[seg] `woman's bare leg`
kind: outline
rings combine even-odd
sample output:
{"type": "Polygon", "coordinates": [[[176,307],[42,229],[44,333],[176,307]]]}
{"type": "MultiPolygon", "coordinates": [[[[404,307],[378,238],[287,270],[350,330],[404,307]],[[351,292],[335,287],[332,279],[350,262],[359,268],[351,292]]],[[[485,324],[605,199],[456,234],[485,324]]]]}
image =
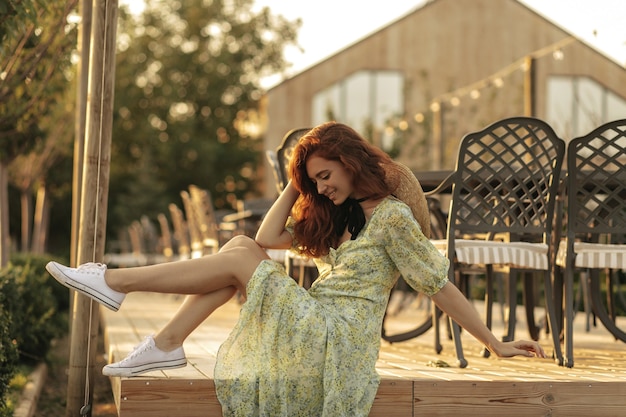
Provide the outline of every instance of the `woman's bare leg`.
{"type": "Polygon", "coordinates": [[[235,287],[244,292],[247,283],[261,261],[269,258],[264,249],[259,246],[253,239],[245,236],[237,236],[229,242],[217,254],[209,255],[200,258],[135,268],[110,269],[106,271],[106,282],[114,290],[124,293],[139,291],[184,294],[207,294],[228,287],[235,287]]]}
{"type": "MultiPolygon", "coordinates": [[[[238,258],[237,262],[254,264],[247,267],[255,266],[253,270],[244,273],[249,273],[239,281],[239,285],[229,286],[203,294],[188,295],[174,317],[154,336],[156,346],[163,351],[170,351],[181,346],[190,333],[198,327],[212,312],[232,298],[238,289],[245,292],[245,286],[241,281],[247,282],[262,259],[268,258],[263,250],[260,257],[257,261],[256,256],[258,245],[249,238],[237,237],[225,244],[218,254],[210,255],[200,259],[210,258],[222,260],[223,256],[216,257],[222,253],[229,252],[229,254],[248,251],[245,261],[238,258]]],[[[187,264],[191,261],[182,261],[174,264],[177,270],[181,267],[180,263],[184,263],[184,269],[187,270],[187,264]]],[[[205,271],[201,277],[196,279],[211,279],[205,271]]],[[[191,274],[196,275],[196,271],[191,268],[191,274]]],[[[176,276],[185,272],[176,272],[176,276]]],[[[163,273],[159,267],[159,274],[163,273]]],[[[149,279],[154,280],[152,274],[149,279]]],[[[195,269],[201,266],[194,265],[195,269]]],[[[118,270],[110,270],[113,272],[118,270]]]]}
{"type": "Polygon", "coordinates": [[[154,337],[155,343],[158,348],[164,351],[170,351],[182,345],[191,332],[197,328],[208,316],[220,306],[226,303],[236,292],[236,287],[228,287],[207,294],[187,296],[177,313],[172,318],[154,337]]]}

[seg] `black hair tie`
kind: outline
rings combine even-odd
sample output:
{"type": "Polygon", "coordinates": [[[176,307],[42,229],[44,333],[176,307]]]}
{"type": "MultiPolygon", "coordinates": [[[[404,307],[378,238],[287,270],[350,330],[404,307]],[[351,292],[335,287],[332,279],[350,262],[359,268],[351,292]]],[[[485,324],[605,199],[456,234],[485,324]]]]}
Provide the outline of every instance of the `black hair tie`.
{"type": "Polygon", "coordinates": [[[334,222],[335,227],[335,231],[338,236],[342,236],[347,226],[348,231],[351,235],[351,240],[355,240],[358,235],[366,223],[366,218],[360,203],[368,199],[368,197],[363,197],[365,198],[357,199],[349,198],[339,206],[339,210],[334,222]]]}

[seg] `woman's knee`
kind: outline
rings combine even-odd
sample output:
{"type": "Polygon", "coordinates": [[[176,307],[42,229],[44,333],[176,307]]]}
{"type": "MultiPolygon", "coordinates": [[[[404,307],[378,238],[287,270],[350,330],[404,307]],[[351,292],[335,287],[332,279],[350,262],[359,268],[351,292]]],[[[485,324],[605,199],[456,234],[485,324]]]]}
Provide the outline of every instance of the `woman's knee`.
{"type": "Polygon", "coordinates": [[[229,246],[225,244],[220,252],[224,258],[232,267],[231,271],[238,284],[238,289],[244,293],[248,282],[261,262],[270,258],[262,247],[261,247],[252,239],[243,236],[232,239],[229,246]]]}
{"type": "Polygon", "coordinates": [[[227,250],[239,247],[248,248],[252,248],[252,244],[258,246],[255,241],[251,238],[245,235],[237,235],[232,238],[221,247],[220,250],[227,250]]]}
{"type": "Polygon", "coordinates": [[[221,247],[220,251],[229,251],[238,252],[242,256],[248,256],[254,259],[258,259],[258,261],[269,258],[266,252],[262,247],[257,244],[255,240],[247,236],[243,235],[239,235],[234,237],[221,247]]]}

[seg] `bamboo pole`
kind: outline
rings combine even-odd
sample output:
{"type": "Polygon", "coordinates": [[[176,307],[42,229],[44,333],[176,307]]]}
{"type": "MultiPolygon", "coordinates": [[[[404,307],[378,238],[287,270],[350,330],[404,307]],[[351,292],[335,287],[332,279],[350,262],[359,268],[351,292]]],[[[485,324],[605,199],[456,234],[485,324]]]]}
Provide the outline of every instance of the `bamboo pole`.
{"type": "MultiPolygon", "coordinates": [[[[115,68],[115,45],[117,21],[117,0],[98,0],[93,8],[93,14],[89,60],[89,76],[85,128],[85,137],[79,218],[76,264],[102,260],[104,253],[110,162],[110,151],[115,68]]],[[[99,306],[86,297],[76,294],[73,302],[66,417],[91,415],[94,362],[97,345],[99,306]]]]}
{"type": "Polygon", "coordinates": [[[88,88],[90,45],[92,25],[93,0],[80,0],[79,5],[79,9],[81,13],[81,24],[79,25],[78,42],[77,48],[81,59],[80,63],[77,68],[77,77],[78,83],[77,90],[76,103],[74,153],[73,167],[72,216],[70,262],[72,266],[76,266],[79,223],[79,215],[81,196],[83,159],[85,135],[87,92],[88,88]]]}
{"type": "MultiPolygon", "coordinates": [[[[79,0],[78,8],[81,13],[81,23],[78,27],[78,37],[77,48],[80,58],[80,63],[77,67],[77,88],[75,122],[74,128],[75,132],[74,146],[73,165],[72,206],[71,220],[70,265],[76,266],[78,238],[78,231],[80,227],[79,218],[81,195],[84,145],[89,72],[89,63],[93,7],[93,0],[79,0]]],[[[70,311],[73,311],[74,296],[70,300],[70,311]]],[[[72,316],[69,320],[70,330],[72,323],[72,316]]]]}

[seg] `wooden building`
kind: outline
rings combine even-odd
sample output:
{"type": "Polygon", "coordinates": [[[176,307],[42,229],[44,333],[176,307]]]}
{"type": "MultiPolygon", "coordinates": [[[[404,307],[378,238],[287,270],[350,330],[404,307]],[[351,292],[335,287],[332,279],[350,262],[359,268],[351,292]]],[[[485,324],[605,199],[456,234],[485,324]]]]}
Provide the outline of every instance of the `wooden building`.
{"type": "MultiPolygon", "coordinates": [[[[517,0],[431,0],[381,29],[270,89],[266,97],[268,126],[265,137],[265,149],[275,149],[286,132],[293,128],[313,126],[328,120],[336,120],[350,125],[413,169],[423,171],[453,168],[459,141],[464,134],[480,129],[501,118],[520,115],[535,116],[548,122],[564,140],[586,133],[603,122],[626,117],[626,68],[517,0]]],[[[274,181],[268,168],[268,185],[274,181]]],[[[267,186],[268,194],[274,191],[273,186],[267,186]]]]}

